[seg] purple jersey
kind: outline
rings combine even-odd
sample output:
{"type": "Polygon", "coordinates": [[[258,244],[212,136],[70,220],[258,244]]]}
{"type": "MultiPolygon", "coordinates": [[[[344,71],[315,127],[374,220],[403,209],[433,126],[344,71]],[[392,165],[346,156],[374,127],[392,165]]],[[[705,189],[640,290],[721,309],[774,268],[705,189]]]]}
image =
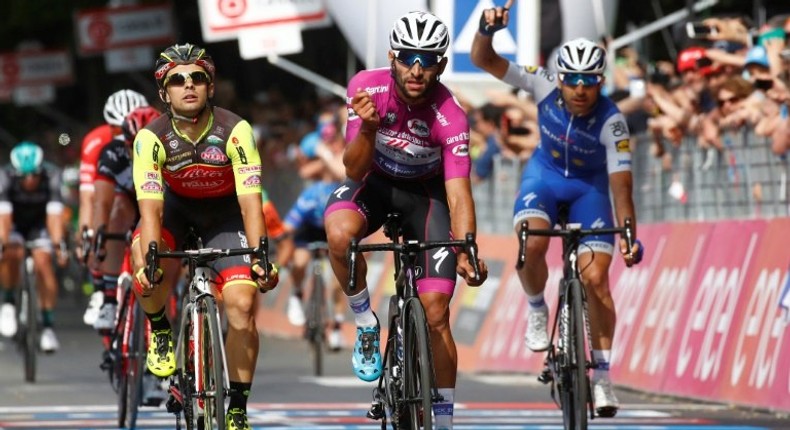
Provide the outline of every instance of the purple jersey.
{"type": "Polygon", "coordinates": [[[433,88],[433,99],[417,106],[410,106],[400,100],[396,92],[395,82],[388,68],[361,71],[350,80],[348,87],[347,105],[349,116],[345,141],[350,142],[358,135],[362,122],[351,107],[351,100],[359,88],[364,89],[371,97],[381,121],[376,134],[374,164],[376,170],[392,178],[407,179],[420,179],[434,176],[443,171],[445,180],[462,177],[469,177],[471,165],[469,154],[469,128],[466,114],[448,88],[439,83],[433,88]]]}

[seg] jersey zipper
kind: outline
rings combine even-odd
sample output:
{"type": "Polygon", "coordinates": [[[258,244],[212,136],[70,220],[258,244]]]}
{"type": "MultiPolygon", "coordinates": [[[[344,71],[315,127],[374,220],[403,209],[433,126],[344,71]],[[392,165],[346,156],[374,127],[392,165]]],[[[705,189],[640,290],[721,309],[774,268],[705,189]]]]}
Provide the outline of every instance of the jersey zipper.
{"type": "Polygon", "coordinates": [[[566,131],[566,136],[565,141],[566,139],[565,156],[565,177],[569,177],[569,155],[570,135],[572,124],[574,118],[574,114],[571,114],[566,131]]]}

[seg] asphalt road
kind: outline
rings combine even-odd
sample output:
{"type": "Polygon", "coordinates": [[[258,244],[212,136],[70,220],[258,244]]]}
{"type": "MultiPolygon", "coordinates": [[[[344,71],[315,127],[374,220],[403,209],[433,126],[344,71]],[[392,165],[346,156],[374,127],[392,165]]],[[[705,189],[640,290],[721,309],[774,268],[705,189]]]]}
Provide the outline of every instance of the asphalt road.
{"type": "MultiPolygon", "coordinates": [[[[102,348],[99,337],[81,322],[81,307],[66,299],[61,305],[57,317],[61,350],[55,354],[40,356],[37,381],[32,384],[24,383],[21,359],[13,343],[6,339],[0,340],[0,429],[116,429],[115,407],[116,395],[99,366],[102,348]]],[[[351,374],[349,350],[327,355],[325,376],[317,379],[311,375],[311,356],[305,341],[261,337],[261,350],[249,410],[250,420],[255,429],[313,429],[317,430],[378,429],[381,425],[365,418],[373,385],[359,381],[351,374]]],[[[464,374],[459,377],[456,395],[455,429],[561,429],[559,412],[552,402],[548,387],[538,383],[534,375],[512,374],[464,374]]],[[[617,389],[623,407],[616,419],[594,419],[590,428],[610,429],[790,429],[789,419],[768,412],[659,396],[622,389],[617,389]]],[[[175,417],[161,408],[143,408],[138,423],[140,428],[160,429],[175,428],[175,417]]]]}

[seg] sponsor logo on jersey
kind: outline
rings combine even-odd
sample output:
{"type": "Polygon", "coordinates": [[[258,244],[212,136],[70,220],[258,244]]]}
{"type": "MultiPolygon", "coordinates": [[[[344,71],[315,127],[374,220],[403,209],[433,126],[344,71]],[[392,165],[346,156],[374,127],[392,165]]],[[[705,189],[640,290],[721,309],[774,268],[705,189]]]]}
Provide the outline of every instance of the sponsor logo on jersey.
{"type": "Polygon", "coordinates": [[[553,83],[555,79],[555,75],[546,69],[540,69],[540,76],[553,83]]]}
{"type": "Polygon", "coordinates": [[[196,189],[200,188],[201,189],[209,189],[216,188],[224,184],[226,182],[223,180],[196,180],[192,181],[185,181],[180,184],[183,188],[196,189]]]}
{"type": "Polygon", "coordinates": [[[135,151],[138,156],[142,155],[141,154],[142,141],[136,140],[134,144],[135,151]]]}
{"type": "Polygon", "coordinates": [[[143,191],[150,192],[161,192],[162,188],[159,182],[153,181],[147,181],[139,188],[143,191]]]}
{"type": "Polygon", "coordinates": [[[628,165],[630,166],[632,164],[631,161],[632,160],[619,160],[617,164],[618,164],[618,166],[628,165]]]}
{"type": "Polygon", "coordinates": [[[388,91],[388,86],[386,85],[379,85],[381,86],[370,87],[366,87],[365,90],[371,96],[378,93],[383,93],[388,91]]]}
{"type": "Polygon", "coordinates": [[[627,132],[627,127],[624,121],[616,121],[610,125],[612,133],[615,137],[617,137],[621,136],[627,132]]]}
{"type": "Polygon", "coordinates": [[[178,140],[173,139],[168,142],[168,144],[171,149],[175,149],[177,148],[179,144],[178,140]]]}
{"type": "Polygon", "coordinates": [[[446,139],[445,144],[448,145],[463,141],[467,141],[470,139],[470,135],[468,132],[464,131],[459,134],[446,139]]]}
{"type": "Polygon", "coordinates": [[[192,163],[192,159],[188,159],[174,164],[171,163],[166,165],[165,168],[169,171],[173,172],[179,170],[179,169],[192,163]]]}
{"type": "Polygon", "coordinates": [[[392,125],[393,124],[397,121],[397,116],[395,112],[387,112],[384,119],[383,125],[388,126],[392,125]]]}
{"type": "Polygon", "coordinates": [[[235,147],[239,145],[239,141],[237,137],[235,135],[234,137],[232,137],[231,141],[235,147]]]}
{"type": "Polygon", "coordinates": [[[534,76],[538,70],[538,66],[525,66],[524,69],[526,73],[533,74],[534,76]]]}
{"type": "Polygon", "coordinates": [[[145,175],[145,178],[151,180],[159,180],[160,178],[160,174],[157,172],[153,172],[147,171],[145,175]]]}
{"type": "Polygon", "coordinates": [[[227,162],[228,158],[222,151],[222,150],[215,146],[209,146],[200,154],[200,158],[204,161],[210,164],[223,164],[227,162]]]}
{"type": "Polygon", "coordinates": [[[246,187],[252,187],[259,186],[261,183],[261,179],[259,175],[254,175],[247,178],[244,182],[243,180],[243,185],[246,187]]]}
{"type": "Polygon", "coordinates": [[[449,121],[447,119],[445,115],[440,112],[436,103],[434,103],[430,105],[432,109],[436,115],[436,118],[439,123],[443,126],[447,126],[449,125],[449,121]]]}
{"type": "Polygon", "coordinates": [[[262,170],[260,166],[243,166],[245,167],[240,167],[238,170],[239,174],[244,174],[258,172],[262,170]]]}
{"type": "MultiPolygon", "coordinates": [[[[214,130],[219,136],[224,136],[225,132],[225,130],[223,126],[216,126],[214,130]]],[[[221,139],[224,140],[224,139],[225,138],[221,139]]]]}
{"type": "Polygon", "coordinates": [[[223,139],[217,136],[213,135],[209,135],[206,139],[206,142],[211,145],[219,145],[223,143],[224,141],[223,139]]]}
{"type": "Polygon", "coordinates": [[[226,173],[225,169],[208,168],[204,168],[198,165],[196,165],[191,168],[180,171],[172,174],[170,178],[177,180],[205,179],[220,178],[224,177],[226,173]]]}
{"type": "Polygon", "coordinates": [[[430,134],[430,129],[425,121],[418,119],[410,119],[407,123],[408,129],[414,134],[421,137],[428,137],[430,134]]]}
{"type": "Polygon", "coordinates": [[[617,142],[616,143],[616,151],[619,152],[630,152],[630,143],[629,139],[625,139],[617,142]]]}
{"type": "Polygon", "coordinates": [[[455,155],[461,157],[467,157],[469,154],[468,145],[466,144],[462,144],[454,147],[453,146],[452,153],[455,155]]]}

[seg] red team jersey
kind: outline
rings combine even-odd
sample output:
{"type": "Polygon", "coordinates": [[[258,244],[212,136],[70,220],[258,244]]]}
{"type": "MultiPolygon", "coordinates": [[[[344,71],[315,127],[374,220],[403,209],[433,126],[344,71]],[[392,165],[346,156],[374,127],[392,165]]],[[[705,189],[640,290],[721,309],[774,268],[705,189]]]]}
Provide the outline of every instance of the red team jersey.
{"type": "Polygon", "coordinates": [[[114,128],[106,123],[93,129],[87,133],[83,140],[81,150],[80,159],[79,176],[80,190],[92,190],[94,181],[96,177],[98,160],[103,148],[113,140],[114,136],[114,128]]]}

